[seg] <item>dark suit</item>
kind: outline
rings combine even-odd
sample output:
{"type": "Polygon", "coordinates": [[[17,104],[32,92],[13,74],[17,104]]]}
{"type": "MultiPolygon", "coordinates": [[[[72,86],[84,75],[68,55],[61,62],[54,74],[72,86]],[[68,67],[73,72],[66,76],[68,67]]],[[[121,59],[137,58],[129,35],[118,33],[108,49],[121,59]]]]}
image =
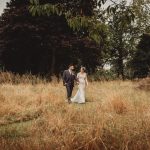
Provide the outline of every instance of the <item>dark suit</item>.
{"type": "Polygon", "coordinates": [[[66,85],[67,93],[67,97],[69,101],[70,99],[71,98],[74,85],[74,81],[76,80],[76,76],[75,75],[70,73],[69,70],[65,70],[63,73],[63,83],[65,87],[66,85]]]}

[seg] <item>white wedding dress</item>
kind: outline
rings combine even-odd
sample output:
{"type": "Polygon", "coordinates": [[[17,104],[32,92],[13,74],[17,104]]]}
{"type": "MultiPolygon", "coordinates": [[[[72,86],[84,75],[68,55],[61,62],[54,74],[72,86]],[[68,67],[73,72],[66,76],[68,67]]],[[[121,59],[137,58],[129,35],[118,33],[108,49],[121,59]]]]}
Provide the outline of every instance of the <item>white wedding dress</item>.
{"type": "Polygon", "coordinates": [[[77,75],[78,83],[79,81],[78,90],[76,94],[71,100],[73,103],[81,103],[79,104],[85,103],[85,89],[87,84],[88,86],[87,75],[86,73],[81,74],[83,73],[78,73],[77,75]]]}

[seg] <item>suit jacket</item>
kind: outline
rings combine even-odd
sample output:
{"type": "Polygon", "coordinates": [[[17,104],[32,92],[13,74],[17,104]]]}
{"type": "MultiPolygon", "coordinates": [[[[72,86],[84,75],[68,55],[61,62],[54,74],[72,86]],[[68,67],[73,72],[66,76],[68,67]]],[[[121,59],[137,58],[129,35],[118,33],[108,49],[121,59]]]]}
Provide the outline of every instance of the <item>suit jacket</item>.
{"type": "Polygon", "coordinates": [[[74,74],[70,74],[69,70],[65,70],[63,73],[63,82],[64,86],[65,84],[69,85],[74,86],[74,81],[76,80],[76,76],[74,74]]]}

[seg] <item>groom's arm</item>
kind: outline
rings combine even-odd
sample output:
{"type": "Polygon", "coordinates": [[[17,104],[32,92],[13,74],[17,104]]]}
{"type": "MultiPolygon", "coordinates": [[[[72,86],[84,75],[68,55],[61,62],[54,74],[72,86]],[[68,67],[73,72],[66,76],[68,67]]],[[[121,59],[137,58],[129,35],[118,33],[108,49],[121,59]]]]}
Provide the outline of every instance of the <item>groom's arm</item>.
{"type": "Polygon", "coordinates": [[[78,85],[79,81],[78,79],[78,75],[79,74],[75,75],[75,80],[77,83],[78,85]]]}

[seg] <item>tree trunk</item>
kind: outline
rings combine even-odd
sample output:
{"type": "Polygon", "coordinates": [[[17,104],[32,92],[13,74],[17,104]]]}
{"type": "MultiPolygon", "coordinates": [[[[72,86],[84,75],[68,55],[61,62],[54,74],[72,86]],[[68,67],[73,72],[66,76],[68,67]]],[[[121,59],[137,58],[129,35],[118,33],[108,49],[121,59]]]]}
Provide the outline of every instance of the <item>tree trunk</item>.
{"type": "Polygon", "coordinates": [[[52,50],[52,56],[51,63],[51,67],[50,74],[53,75],[54,75],[55,71],[55,67],[56,59],[56,49],[54,47],[52,50]]]}
{"type": "Polygon", "coordinates": [[[123,81],[125,79],[124,70],[123,57],[123,49],[121,48],[119,48],[119,52],[118,65],[119,69],[118,67],[119,77],[120,75],[123,81]]]}
{"type": "Polygon", "coordinates": [[[125,79],[124,70],[124,64],[123,59],[124,61],[123,52],[124,48],[122,47],[124,47],[123,43],[122,39],[123,41],[123,35],[122,37],[123,33],[122,31],[119,36],[119,45],[118,50],[119,54],[118,63],[119,70],[119,74],[121,77],[123,81],[125,79]]]}

